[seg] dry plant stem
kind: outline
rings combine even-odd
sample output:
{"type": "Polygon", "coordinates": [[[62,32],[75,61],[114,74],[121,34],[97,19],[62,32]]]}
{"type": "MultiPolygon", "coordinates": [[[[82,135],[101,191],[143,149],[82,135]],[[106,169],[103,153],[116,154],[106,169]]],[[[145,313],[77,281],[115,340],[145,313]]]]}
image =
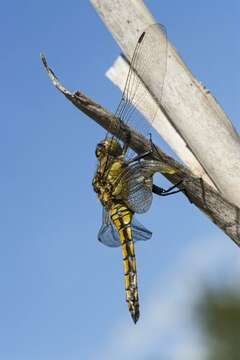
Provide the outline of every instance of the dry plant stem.
{"type": "MultiPolygon", "coordinates": [[[[158,160],[160,164],[166,164],[176,168],[177,172],[173,175],[163,174],[167,179],[174,184],[182,180],[188,199],[201,210],[239,246],[240,244],[240,209],[223,198],[225,196],[216,191],[209,185],[200,178],[195,177],[187,168],[172,158],[168,156],[158,147],[154,145],[153,151],[148,158],[158,160]]],[[[130,131],[130,140],[129,145],[136,153],[141,154],[150,150],[150,141],[129,127],[111,113],[107,111],[101,106],[93,101],[88,97],[79,92],[72,93],[63,86],[48,65],[44,55],[41,55],[42,62],[54,86],[69,100],[79,109],[108,131],[122,140],[125,140],[130,131]]]]}

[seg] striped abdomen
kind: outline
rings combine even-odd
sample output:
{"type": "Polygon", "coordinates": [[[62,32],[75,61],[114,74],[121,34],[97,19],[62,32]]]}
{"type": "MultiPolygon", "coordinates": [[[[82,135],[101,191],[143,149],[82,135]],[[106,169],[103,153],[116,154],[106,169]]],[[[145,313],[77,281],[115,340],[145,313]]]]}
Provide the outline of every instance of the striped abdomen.
{"type": "Polygon", "coordinates": [[[133,214],[125,205],[118,203],[113,206],[111,210],[111,218],[118,232],[120,238],[122,249],[124,267],[125,281],[126,300],[133,320],[136,323],[139,318],[139,308],[138,293],[137,282],[136,263],[134,247],[134,241],[133,243],[131,224],[133,214]]]}

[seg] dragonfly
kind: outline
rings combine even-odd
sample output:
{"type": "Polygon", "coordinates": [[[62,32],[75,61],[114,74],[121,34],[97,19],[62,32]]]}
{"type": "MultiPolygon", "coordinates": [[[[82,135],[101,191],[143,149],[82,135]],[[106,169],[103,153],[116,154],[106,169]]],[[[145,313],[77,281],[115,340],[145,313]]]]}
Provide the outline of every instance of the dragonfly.
{"type": "MultiPolygon", "coordinates": [[[[140,315],[135,250],[135,242],[149,240],[153,233],[137,220],[135,215],[147,212],[152,204],[153,192],[159,195],[171,195],[182,190],[174,190],[179,184],[173,186],[166,190],[153,184],[153,175],[157,172],[172,174],[176,172],[175,168],[165,165],[161,165],[155,160],[148,160],[147,156],[152,151],[137,155],[129,148],[129,141],[122,142],[116,137],[107,133],[104,139],[97,144],[95,152],[97,160],[97,168],[92,183],[94,189],[103,207],[102,224],[98,234],[98,240],[103,244],[109,247],[117,247],[121,245],[124,271],[125,293],[127,305],[134,323],[138,321],[140,315]]],[[[124,89],[114,116],[145,135],[153,123],[159,108],[157,103],[152,107],[149,123],[143,120],[136,107],[143,104],[149,91],[142,82],[149,79],[149,69],[154,65],[159,65],[159,70],[157,76],[159,88],[163,91],[167,62],[167,41],[166,32],[163,26],[159,24],[151,24],[139,37],[131,59],[124,89]],[[158,40],[161,33],[161,41],[158,40]]]]}

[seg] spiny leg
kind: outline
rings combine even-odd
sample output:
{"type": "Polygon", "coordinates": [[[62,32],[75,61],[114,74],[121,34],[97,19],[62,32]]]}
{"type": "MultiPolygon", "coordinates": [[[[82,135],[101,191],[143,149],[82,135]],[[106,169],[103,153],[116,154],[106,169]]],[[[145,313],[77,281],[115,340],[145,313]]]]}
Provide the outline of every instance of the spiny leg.
{"type": "MultiPolygon", "coordinates": [[[[150,152],[153,153],[154,153],[154,151],[159,155],[160,155],[158,149],[152,140],[152,135],[153,134],[149,133],[149,140],[151,149],[150,152]]],[[[161,156],[160,157],[161,159],[161,156]]]]}
{"type": "Polygon", "coordinates": [[[133,243],[131,224],[133,213],[124,205],[120,204],[116,204],[111,211],[111,218],[118,232],[120,239],[122,247],[123,261],[124,266],[125,282],[126,299],[130,313],[135,324],[139,318],[139,308],[138,293],[137,282],[136,263],[134,247],[134,241],[133,243]]]}
{"type": "Polygon", "coordinates": [[[149,134],[150,136],[150,141],[151,149],[141,154],[137,155],[127,162],[127,164],[133,163],[133,162],[142,160],[143,159],[151,154],[152,154],[153,150],[153,145],[152,140],[151,133],[149,134]]]}
{"type": "Polygon", "coordinates": [[[180,185],[183,181],[184,180],[180,180],[179,182],[172,186],[167,189],[162,188],[157,186],[158,185],[153,184],[152,191],[154,193],[160,196],[166,196],[178,193],[178,192],[182,192],[184,189],[179,189],[175,191],[171,191],[180,185]]]}

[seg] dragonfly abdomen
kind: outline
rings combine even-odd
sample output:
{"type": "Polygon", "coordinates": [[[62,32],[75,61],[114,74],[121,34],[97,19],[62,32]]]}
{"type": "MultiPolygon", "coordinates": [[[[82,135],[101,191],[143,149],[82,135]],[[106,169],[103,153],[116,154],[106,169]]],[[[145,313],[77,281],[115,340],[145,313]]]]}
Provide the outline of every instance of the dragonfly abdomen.
{"type": "Polygon", "coordinates": [[[118,232],[121,243],[122,249],[124,269],[125,281],[126,300],[128,304],[129,310],[135,324],[139,318],[139,304],[138,297],[137,278],[136,263],[134,245],[132,234],[131,222],[132,220],[133,214],[124,204],[118,203],[113,206],[111,210],[111,218],[118,232]]]}

